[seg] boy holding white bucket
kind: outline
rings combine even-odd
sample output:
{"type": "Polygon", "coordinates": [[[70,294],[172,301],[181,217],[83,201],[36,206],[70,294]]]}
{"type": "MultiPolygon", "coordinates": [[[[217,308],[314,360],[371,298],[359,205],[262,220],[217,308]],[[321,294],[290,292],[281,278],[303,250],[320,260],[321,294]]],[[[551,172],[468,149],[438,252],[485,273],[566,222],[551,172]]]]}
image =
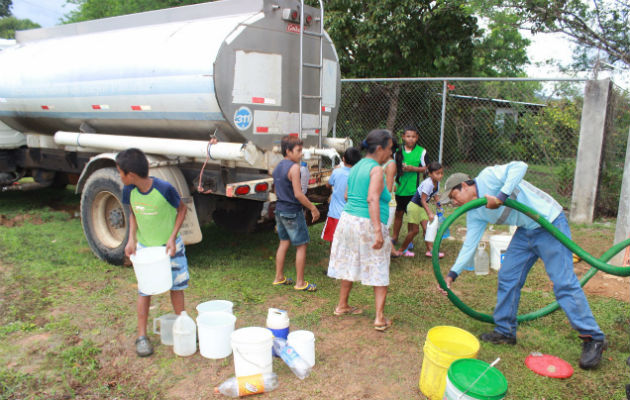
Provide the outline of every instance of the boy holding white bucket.
{"type": "Polygon", "coordinates": [[[495,325],[494,331],[480,335],[480,340],[496,344],[516,344],[517,314],[520,292],[528,273],[539,257],[543,260],[547,274],[553,283],[554,294],[560,306],[583,341],[583,346],[579,366],[584,369],[595,368],[601,360],[603,351],[607,345],[605,336],[596,322],[574,271],[572,253],[546,230],[526,215],[502,205],[508,197],[535,210],[570,239],[571,233],[561,205],[549,195],[523,179],[527,170],[527,163],[514,161],[508,164],[487,167],[473,180],[463,173],[452,174],[446,181],[444,196],[456,206],[460,206],[478,198],[486,197],[488,205],[468,211],[466,216],[467,228],[466,238],[458,257],[445,279],[446,285],[450,287],[474,253],[488,223],[518,226],[506,251],[503,263],[498,273],[498,283],[497,302],[493,316],[495,325]]]}
{"type": "MultiPolygon", "coordinates": [[[[124,185],[123,192],[123,204],[130,207],[128,240],[124,254],[129,257],[142,247],[165,246],[167,254],[171,257],[171,267],[173,282],[170,292],[171,302],[177,316],[184,310],[184,291],[188,286],[189,276],[184,244],[179,232],[185,217],[187,209],[176,189],[168,182],[148,175],[149,165],[145,155],[140,149],[132,148],[118,153],[116,159],[117,169],[124,185]]],[[[153,352],[153,348],[146,335],[147,323],[151,297],[138,291],[137,305],[138,337],[135,342],[137,355],[141,357],[150,356],[153,352]]]]}

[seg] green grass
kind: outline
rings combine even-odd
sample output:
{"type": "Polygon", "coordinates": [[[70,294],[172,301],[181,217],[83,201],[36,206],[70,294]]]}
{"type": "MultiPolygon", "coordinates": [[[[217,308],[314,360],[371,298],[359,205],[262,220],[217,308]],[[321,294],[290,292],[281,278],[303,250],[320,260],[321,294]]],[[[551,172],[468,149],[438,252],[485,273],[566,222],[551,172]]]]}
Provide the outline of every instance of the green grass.
{"type": "MultiPolygon", "coordinates": [[[[43,190],[29,193],[11,192],[0,196],[0,214],[11,218],[24,214],[42,219],[40,224],[25,223],[11,227],[0,227],[0,399],[123,398],[144,399],[181,398],[181,388],[189,388],[192,398],[211,397],[212,387],[233,374],[231,359],[211,361],[199,357],[177,358],[168,347],[157,345],[155,356],[139,360],[132,351],[136,327],[135,302],[135,277],[132,268],[111,266],[98,260],[89,250],[78,219],[58,209],[77,207],[79,198],[70,191],[43,190]]],[[[308,249],[306,278],[319,286],[316,293],[299,293],[285,287],[271,287],[277,238],[273,231],[244,235],[222,231],[213,225],[203,228],[204,242],[187,248],[192,284],[186,292],[187,309],[193,316],[196,303],[217,298],[233,300],[237,326],[264,326],[268,307],[288,309],[292,328],[313,330],[317,338],[317,367],[306,381],[296,381],[287,368],[276,360],[273,368],[280,376],[282,387],[266,398],[364,398],[374,392],[373,398],[423,398],[416,387],[422,361],[422,347],[429,329],[438,325],[456,325],[476,335],[491,329],[491,325],[475,321],[464,315],[436,291],[436,281],[428,259],[421,256],[414,259],[398,259],[392,262],[386,312],[396,319],[391,333],[374,335],[370,322],[374,316],[372,288],[355,284],[350,301],[366,310],[363,317],[338,319],[330,316],[338,297],[339,283],[322,275],[327,264],[328,246],[319,239],[322,223],[310,228],[312,241],[308,249]],[[334,387],[330,382],[341,376],[343,380],[334,387]],[[366,368],[358,359],[370,363],[366,368]]],[[[610,344],[601,368],[587,372],[577,369],[580,345],[564,314],[560,312],[519,326],[519,343],[513,347],[482,345],[478,358],[490,362],[500,355],[498,367],[509,381],[508,399],[624,399],[623,385],[628,382],[628,348],[629,304],[608,297],[588,296],[591,307],[610,344]],[[577,370],[570,380],[545,379],[528,371],[523,364],[525,357],[533,350],[553,354],[570,362],[577,370]]],[[[465,272],[453,286],[464,302],[483,312],[491,313],[495,303],[496,273],[481,277],[465,272]]],[[[520,313],[532,311],[554,300],[543,267],[539,262],[532,270],[521,299],[520,313]]],[[[574,236],[612,243],[614,224],[600,223],[593,226],[574,226],[574,236]]],[[[171,311],[169,296],[154,296],[149,320],[171,311]]],[[[446,240],[441,247],[447,255],[440,265],[447,272],[462,243],[446,240]]],[[[294,276],[294,252],[290,250],[285,269],[289,276],[294,276]]],[[[451,226],[452,233],[463,227],[463,217],[451,226]]],[[[151,334],[154,344],[160,339],[151,334]]]]}

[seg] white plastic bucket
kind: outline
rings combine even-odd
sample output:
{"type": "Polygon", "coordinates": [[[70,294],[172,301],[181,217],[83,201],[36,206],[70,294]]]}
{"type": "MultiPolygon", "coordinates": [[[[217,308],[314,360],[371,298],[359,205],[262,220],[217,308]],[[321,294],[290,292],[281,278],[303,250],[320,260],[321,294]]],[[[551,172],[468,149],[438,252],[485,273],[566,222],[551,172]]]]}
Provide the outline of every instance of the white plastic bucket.
{"type": "Polygon", "coordinates": [[[221,311],[215,312],[205,312],[200,314],[197,318],[197,323],[199,334],[199,345],[200,353],[203,357],[211,359],[219,359],[227,357],[232,353],[232,349],[230,345],[230,338],[235,327],[236,317],[230,313],[221,311]]]}
{"type": "Polygon", "coordinates": [[[490,237],[490,264],[491,268],[498,271],[502,265],[504,254],[506,251],[513,236],[507,235],[494,235],[490,237]]]}
{"type": "Polygon", "coordinates": [[[166,292],[171,289],[173,281],[171,270],[171,262],[170,257],[166,252],[166,247],[162,246],[148,247],[137,249],[135,254],[130,256],[138,283],[138,290],[142,293],[148,295],[155,295],[166,292]]]}
{"type": "Polygon", "coordinates": [[[273,335],[269,329],[260,327],[247,327],[235,330],[231,336],[231,343],[234,354],[234,364],[236,377],[246,376],[273,372],[272,363],[272,353],[273,335]]]}
{"type": "Polygon", "coordinates": [[[203,302],[197,305],[196,309],[199,315],[206,312],[226,312],[233,315],[233,304],[231,301],[223,300],[212,300],[210,301],[203,302]]]}
{"type": "Polygon", "coordinates": [[[294,331],[288,334],[288,339],[287,341],[290,346],[294,348],[297,353],[312,367],[315,365],[315,337],[313,332],[304,330],[297,330],[299,331],[294,331]]]}

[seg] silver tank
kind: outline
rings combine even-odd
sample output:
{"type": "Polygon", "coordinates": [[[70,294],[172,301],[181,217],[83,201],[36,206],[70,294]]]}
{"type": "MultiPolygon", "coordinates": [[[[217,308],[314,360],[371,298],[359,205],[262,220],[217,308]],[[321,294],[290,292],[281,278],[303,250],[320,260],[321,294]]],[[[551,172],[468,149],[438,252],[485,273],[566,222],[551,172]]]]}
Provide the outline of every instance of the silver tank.
{"type": "MultiPolygon", "coordinates": [[[[299,132],[299,97],[300,47],[299,22],[291,21],[291,12],[299,9],[299,2],[292,0],[227,0],[48,28],[18,32],[17,45],[0,52],[0,121],[20,132],[53,135],[57,130],[77,131],[81,128],[109,134],[205,140],[217,129],[221,139],[233,142],[252,142],[262,149],[271,149],[283,135],[299,132]]],[[[340,75],[337,54],[326,33],[323,37],[322,130],[325,137],[336,117],[340,90],[340,75]]],[[[303,105],[303,137],[307,146],[317,146],[319,130],[319,100],[305,99],[303,105]]],[[[304,63],[320,64],[320,40],[318,36],[304,35],[304,63]]],[[[304,95],[320,94],[319,68],[303,68],[304,95]]],[[[305,13],[313,18],[304,31],[319,32],[319,10],[306,6],[305,13]]]]}

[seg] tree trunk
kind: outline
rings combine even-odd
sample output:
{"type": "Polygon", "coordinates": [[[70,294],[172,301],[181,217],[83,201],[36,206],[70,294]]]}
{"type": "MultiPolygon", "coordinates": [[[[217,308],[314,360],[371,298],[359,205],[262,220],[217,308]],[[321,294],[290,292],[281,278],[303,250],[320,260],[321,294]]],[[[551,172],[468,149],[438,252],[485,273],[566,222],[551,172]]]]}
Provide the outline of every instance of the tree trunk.
{"type": "Polygon", "coordinates": [[[394,133],[394,129],[397,116],[399,98],[400,90],[400,85],[398,82],[394,82],[392,87],[388,88],[387,93],[389,100],[389,107],[387,119],[386,123],[386,127],[390,132],[394,133]]]}

